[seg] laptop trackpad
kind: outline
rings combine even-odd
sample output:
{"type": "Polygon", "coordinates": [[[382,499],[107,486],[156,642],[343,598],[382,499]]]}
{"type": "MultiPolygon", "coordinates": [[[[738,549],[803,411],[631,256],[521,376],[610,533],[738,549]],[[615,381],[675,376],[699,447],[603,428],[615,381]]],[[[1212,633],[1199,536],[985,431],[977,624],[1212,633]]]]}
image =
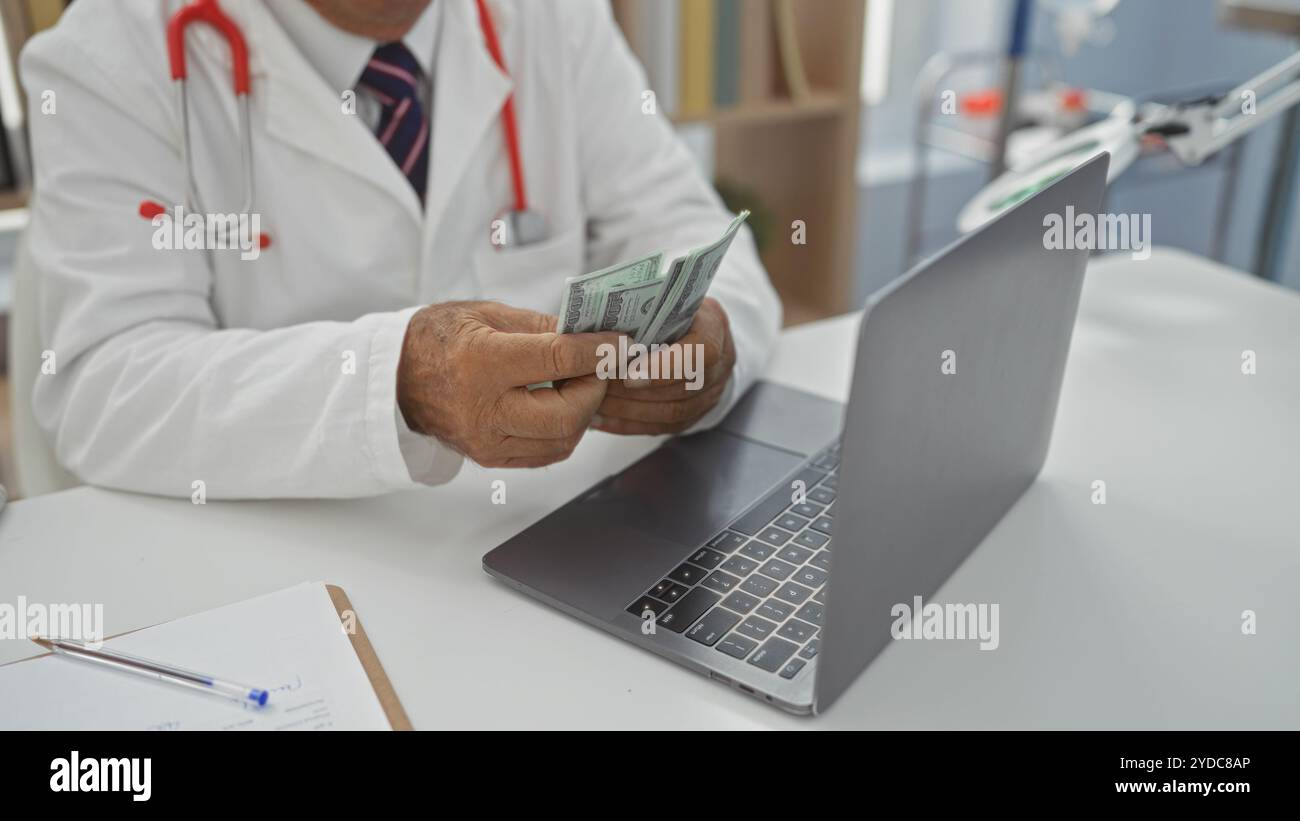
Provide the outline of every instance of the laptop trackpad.
{"type": "Polygon", "coordinates": [[[721,431],[713,431],[668,442],[641,461],[572,503],[573,512],[591,519],[637,530],[689,547],[698,546],[805,460],[802,456],[749,441],[721,431]]]}

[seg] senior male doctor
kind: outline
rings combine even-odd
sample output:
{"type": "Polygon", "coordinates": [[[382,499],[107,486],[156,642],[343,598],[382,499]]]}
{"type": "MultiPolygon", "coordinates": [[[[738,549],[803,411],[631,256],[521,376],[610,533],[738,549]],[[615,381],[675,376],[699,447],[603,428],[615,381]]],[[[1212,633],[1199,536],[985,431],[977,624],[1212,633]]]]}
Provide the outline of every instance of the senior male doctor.
{"type": "MultiPolygon", "coordinates": [[[[505,72],[490,55],[475,0],[221,0],[248,40],[251,63],[252,210],[271,243],[252,260],[238,250],[156,249],[154,226],[138,212],[143,199],[174,206],[185,201],[187,172],[163,32],[170,4],[155,0],[81,0],[24,51],[21,68],[29,100],[36,182],[28,244],[38,277],[41,343],[56,356],[57,370],[37,379],[33,407],[62,464],[85,482],[157,494],[189,496],[197,479],[213,498],[360,496],[449,480],[467,457],[486,466],[537,467],[566,458],[589,427],[620,434],[676,433],[716,422],[761,370],[779,327],[780,307],[746,230],[737,237],[684,344],[704,345],[705,385],[693,392],[681,380],[623,384],[595,378],[598,346],[613,336],[551,334],[564,279],[657,249],[673,251],[714,241],[730,219],[663,117],[643,112],[644,77],[611,18],[606,0],[490,0],[485,4],[501,44],[505,72]],[[490,227],[514,202],[501,113],[510,96],[516,112],[527,196],[547,229],[538,242],[500,248],[490,227]],[[524,386],[551,380],[559,387],[529,391],[524,386]]],[[[189,103],[196,198],[209,213],[239,213],[244,192],[237,113],[227,44],[210,30],[194,26],[188,39],[189,103]]]]}

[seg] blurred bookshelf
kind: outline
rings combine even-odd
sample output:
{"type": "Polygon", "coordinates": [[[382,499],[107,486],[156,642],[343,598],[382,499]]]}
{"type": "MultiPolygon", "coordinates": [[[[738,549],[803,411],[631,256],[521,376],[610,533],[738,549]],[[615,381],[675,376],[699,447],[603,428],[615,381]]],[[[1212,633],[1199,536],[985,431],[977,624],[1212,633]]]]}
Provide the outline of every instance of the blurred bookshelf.
{"type": "Polygon", "coordinates": [[[0,210],[25,207],[28,196],[31,173],[26,131],[26,102],[18,77],[18,54],[31,36],[54,25],[70,0],[0,0],[0,49],[4,50],[0,64],[0,119],[3,123],[3,140],[0,144],[0,210]]]}
{"type": "Polygon", "coordinates": [[[26,210],[31,180],[30,157],[27,139],[25,100],[18,78],[18,54],[32,35],[53,25],[70,0],[0,0],[0,483],[12,489],[14,478],[9,410],[9,388],[6,374],[8,362],[8,316],[12,299],[12,259],[18,236],[26,222],[26,210]]]}
{"type": "Polygon", "coordinates": [[[767,229],[759,239],[764,263],[786,307],[786,324],[797,324],[851,309],[856,194],[855,169],[861,108],[860,82],[866,0],[611,0],[616,20],[643,65],[660,110],[679,126],[706,126],[714,131],[714,180],[723,194],[742,190],[747,201],[728,204],[764,213],[767,229]],[[804,221],[806,242],[798,245],[792,239],[796,220],[804,221]]]}

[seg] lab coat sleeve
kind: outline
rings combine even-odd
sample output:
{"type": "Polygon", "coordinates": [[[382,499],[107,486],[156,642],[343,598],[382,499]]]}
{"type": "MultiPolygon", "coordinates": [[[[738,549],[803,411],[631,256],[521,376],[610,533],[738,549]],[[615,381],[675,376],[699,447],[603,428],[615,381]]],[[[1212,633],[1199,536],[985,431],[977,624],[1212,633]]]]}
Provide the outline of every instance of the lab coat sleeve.
{"type": "Polygon", "coordinates": [[[461,457],[427,439],[425,452],[402,435],[394,379],[408,322],[415,309],[367,315],[352,321],[316,321],[275,329],[222,328],[210,302],[211,270],[203,252],[154,249],[154,228],[135,211],[143,198],[171,204],[183,200],[181,165],[162,65],[155,86],[139,84],[140,69],[107,72],[58,30],[33,40],[22,56],[23,78],[30,101],[36,189],[27,239],[37,281],[40,336],[54,366],[36,380],[33,407],[62,464],[87,483],[156,494],[213,498],[325,497],[365,496],[413,486],[415,462],[425,482],[445,481],[459,469],[461,457]],[[40,107],[44,90],[54,91],[58,114],[43,114],[40,107]]]}
{"type": "MultiPolygon", "coordinates": [[[[613,20],[607,1],[586,0],[566,7],[573,17],[565,23],[573,60],[570,69],[577,97],[578,166],[582,169],[589,238],[588,267],[592,270],[645,253],[663,249],[671,259],[691,248],[711,243],[720,236],[732,218],[664,116],[643,111],[648,81],[613,20]]],[[[781,325],[781,304],[760,261],[750,231],[745,227],[737,235],[708,291],[726,310],[737,354],[736,368],[721,401],[694,429],[713,426],[764,370],[781,325]]]]}

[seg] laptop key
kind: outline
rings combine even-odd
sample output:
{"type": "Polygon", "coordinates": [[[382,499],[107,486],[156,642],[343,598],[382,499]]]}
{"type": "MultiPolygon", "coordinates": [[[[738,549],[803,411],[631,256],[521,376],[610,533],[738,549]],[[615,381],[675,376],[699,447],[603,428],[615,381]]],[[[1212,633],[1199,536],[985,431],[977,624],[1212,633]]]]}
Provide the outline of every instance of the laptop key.
{"type": "Polygon", "coordinates": [[[784,545],[792,538],[793,534],[777,527],[769,527],[758,534],[757,538],[767,543],[776,547],[780,547],[784,545]]]}
{"type": "Polygon", "coordinates": [[[626,608],[627,612],[639,618],[643,618],[645,610],[650,610],[657,617],[667,609],[668,605],[662,602],[647,596],[641,598],[634,602],[626,608]]]}
{"type": "Polygon", "coordinates": [[[824,516],[812,522],[811,527],[812,528],[821,532],[829,535],[832,531],[833,520],[828,517],[824,516]]]}
{"type": "Polygon", "coordinates": [[[778,637],[770,637],[749,659],[749,663],[759,667],[769,672],[777,672],[785,663],[798,649],[797,645],[778,637]]]}
{"type": "Polygon", "coordinates": [[[801,607],[796,614],[798,618],[815,625],[819,626],[823,623],[824,615],[824,608],[819,604],[810,600],[801,607]]]}
{"type": "Polygon", "coordinates": [[[827,505],[836,500],[836,492],[823,486],[819,486],[808,492],[808,498],[820,504],[827,505]]]}
{"type": "Polygon", "coordinates": [[[688,586],[692,586],[704,578],[707,574],[707,570],[688,563],[684,563],[668,574],[669,578],[688,586]]]}
{"type": "Polygon", "coordinates": [[[792,565],[779,559],[771,559],[760,568],[759,572],[769,577],[778,581],[784,581],[793,573],[796,568],[792,565]]]}
{"type": "Polygon", "coordinates": [[[757,598],[739,590],[735,590],[722,601],[722,606],[741,614],[747,614],[761,603],[761,599],[757,598]]]}
{"type": "Polygon", "coordinates": [[[824,589],[819,590],[812,600],[817,603],[824,605],[826,604],[825,593],[825,587],[824,589]]]}
{"type": "Polygon", "coordinates": [[[802,532],[795,538],[794,543],[800,546],[811,549],[817,549],[825,545],[829,540],[828,536],[811,529],[807,529],[802,532]]]}
{"type": "Polygon", "coordinates": [[[798,655],[803,658],[808,659],[813,659],[817,654],[819,650],[820,638],[815,638],[806,645],[799,651],[798,655]]]}
{"type": "Polygon", "coordinates": [[[795,607],[784,602],[774,599],[769,599],[762,604],[756,612],[758,615],[776,622],[784,621],[787,618],[794,612],[795,607]]]}
{"type": "Polygon", "coordinates": [[[778,631],[778,635],[799,644],[803,644],[814,636],[816,631],[815,627],[797,618],[794,618],[787,621],[778,631]]]}
{"type": "Polygon", "coordinates": [[[745,546],[740,549],[739,554],[746,556],[759,562],[764,561],[775,552],[775,547],[756,540],[750,540],[745,546]]]}
{"type": "Polygon", "coordinates": [[[648,592],[648,595],[656,597],[661,597],[661,594],[667,591],[675,585],[671,580],[664,579],[648,592]]]}
{"type": "Polygon", "coordinates": [[[747,541],[747,537],[743,535],[728,531],[723,531],[708,542],[709,547],[714,548],[720,551],[730,553],[742,545],[747,541]]]}
{"type": "Polygon", "coordinates": [[[758,562],[737,555],[732,557],[722,564],[720,569],[742,578],[746,576],[750,573],[758,566],[758,562]]]}
{"type": "Polygon", "coordinates": [[[740,579],[725,572],[719,570],[711,574],[701,582],[702,586],[710,588],[720,593],[729,593],[734,587],[740,583],[740,579]]]}
{"type": "Polygon", "coordinates": [[[658,624],[680,634],[702,615],[721,600],[721,596],[711,591],[700,587],[696,587],[658,618],[658,624]]]}
{"type": "Polygon", "coordinates": [[[820,486],[833,491],[837,491],[838,483],[836,476],[832,475],[827,477],[821,482],[820,486]]]}
{"type": "Polygon", "coordinates": [[[671,582],[669,582],[669,588],[661,593],[656,597],[670,604],[675,603],[688,592],[688,588],[671,582]]]}
{"type": "Polygon", "coordinates": [[[753,574],[746,579],[742,584],[740,589],[746,592],[762,598],[764,598],[769,595],[779,586],[777,582],[761,574],[753,574]]]}
{"type": "Polygon", "coordinates": [[[715,608],[701,619],[686,633],[687,637],[707,646],[713,646],[740,620],[741,616],[721,608],[715,608]]]}
{"type": "Polygon", "coordinates": [[[811,588],[820,588],[826,581],[828,576],[826,572],[815,567],[806,566],[799,568],[793,579],[811,588]]]}
{"type": "Polygon", "coordinates": [[[722,554],[707,548],[701,548],[698,552],[690,557],[689,561],[706,569],[711,570],[715,568],[724,561],[726,557],[722,554]]]}
{"type": "Polygon", "coordinates": [[[771,636],[777,629],[777,624],[764,618],[756,616],[749,616],[736,628],[737,632],[754,639],[761,641],[771,636]]]}
{"type": "Polygon", "coordinates": [[[807,525],[809,522],[808,518],[790,513],[785,513],[776,520],[775,525],[791,532],[797,532],[807,525]]]}
{"type": "Polygon", "coordinates": [[[782,678],[791,679],[805,666],[806,662],[800,659],[796,658],[787,662],[781,669],[779,674],[782,678]]]}
{"type": "Polygon", "coordinates": [[[733,632],[716,645],[716,649],[728,655],[738,659],[744,659],[759,643],[733,632]]]}
{"type": "Polygon", "coordinates": [[[830,571],[830,551],[822,550],[808,563],[825,571],[830,571]]]}
{"type": "Polygon", "coordinates": [[[801,604],[811,596],[813,591],[806,587],[792,582],[788,582],[780,587],[774,597],[797,606],[801,604]]]}
{"type": "Polygon", "coordinates": [[[813,555],[813,551],[794,545],[787,545],[779,554],[780,558],[793,564],[800,565],[813,555]]]}
{"type": "Polygon", "coordinates": [[[813,503],[805,502],[790,507],[792,512],[804,518],[811,519],[821,515],[823,508],[819,505],[813,503]]]}
{"type": "MultiPolygon", "coordinates": [[[[791,484],[785,484],[778,487],[748,512],[731,525],[729,529],[753,536],[768,525],[790,505],[791,484]]],[[[791,482],[802,481],[804,487],[813,487],[823,476],[823,472],[808,466],[797,475],[791,478],[791,482]]]]}

